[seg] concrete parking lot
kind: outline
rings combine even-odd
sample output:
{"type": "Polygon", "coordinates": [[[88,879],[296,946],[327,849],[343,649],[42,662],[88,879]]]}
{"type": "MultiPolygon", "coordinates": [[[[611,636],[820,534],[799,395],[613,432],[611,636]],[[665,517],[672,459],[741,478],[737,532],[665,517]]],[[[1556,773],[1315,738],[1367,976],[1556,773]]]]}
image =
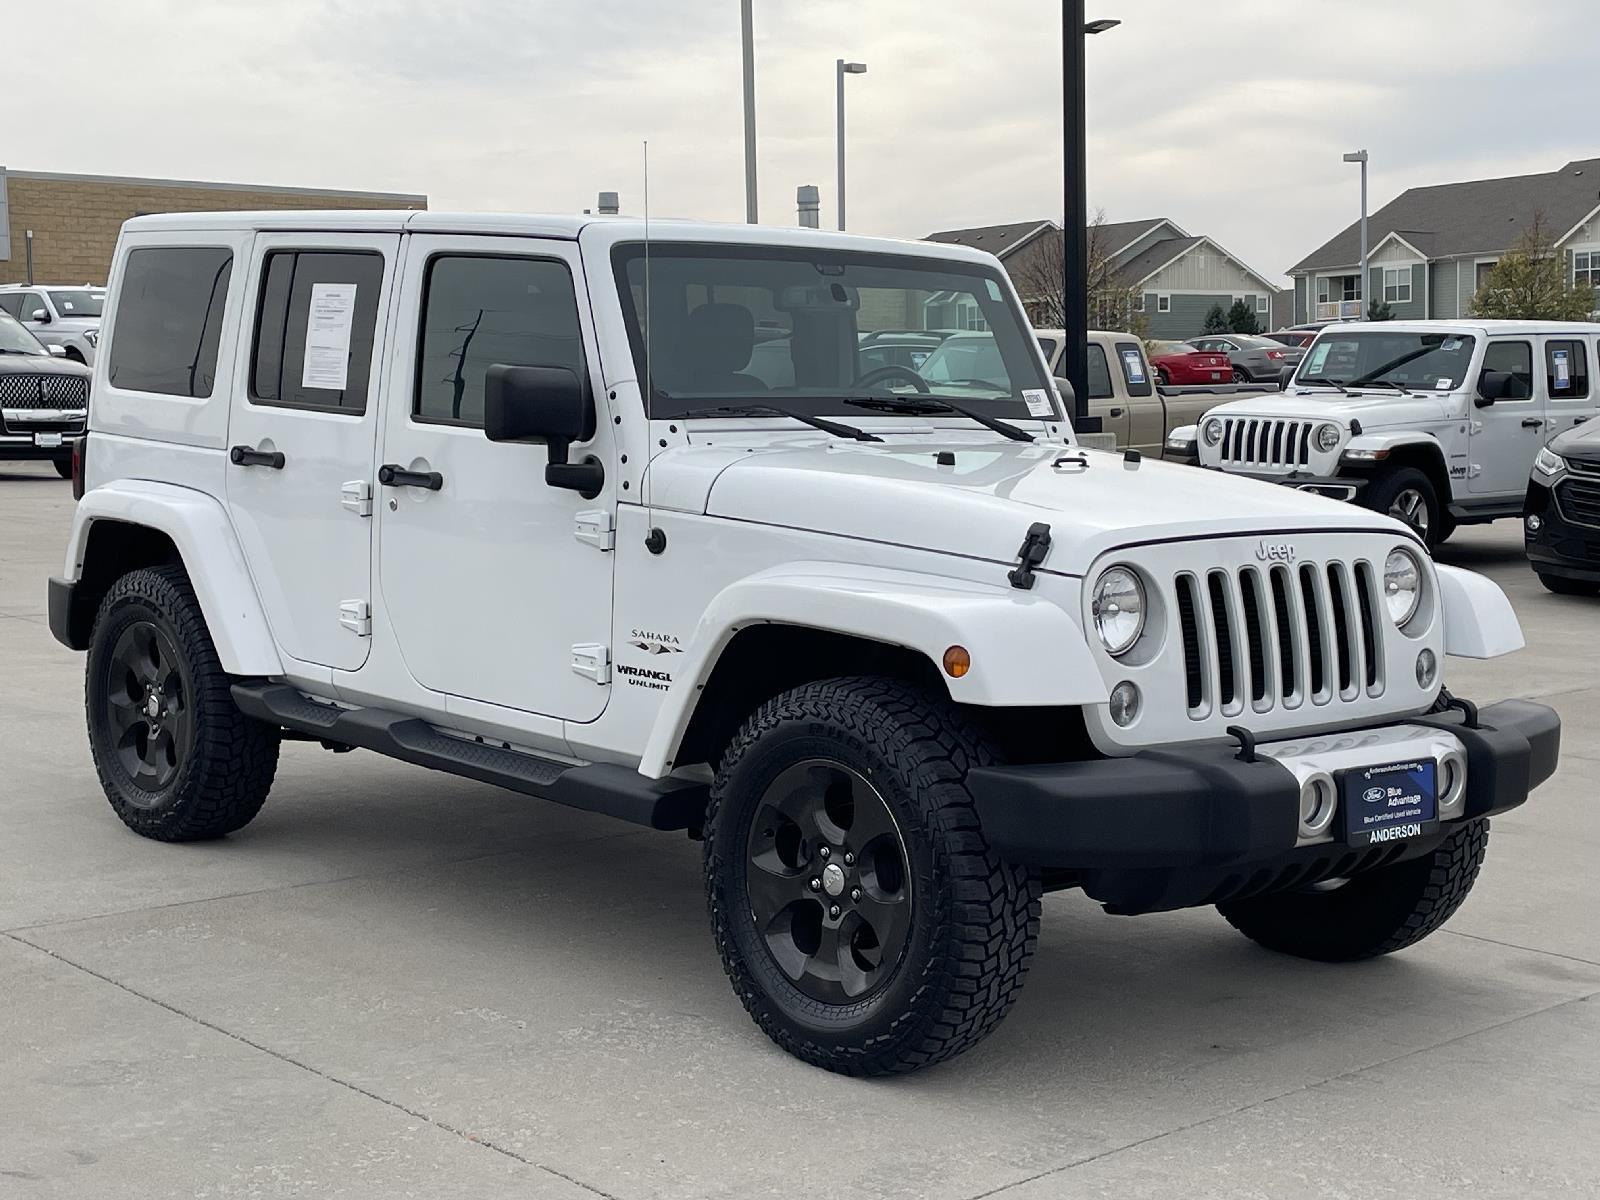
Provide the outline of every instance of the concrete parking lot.
{"type": "Polygon", "coordinates": [[[1335,968],[1275,957],[1243,939],[1210,910],[1132,919],[1109,917],[1076,893],[1046,897],[1040,948],[1019,1005],[995,1035],[965,1058],[910,1078],[866,1083],[830,1076],[784,1056],[748,1020],[724,980],[705,925],[697,845],[365,755],[287,743],[273,796],[251,827],[220,843],[173,847],[138,839],[114,818],[95,781],[82,729],[82,658],[54,643],[45,624],[44,577],[58,569],[71,511],[69,488],[46,466],[0,465],[0,1151],[0,1197],[618,1197],[1006,1197],[1535,1197],[1600,1194],[1600,669],[1600,604],[1546,595],[1523,562],[1515,522],[1461,533],[1440,557],[1491,574],[1515,601],[1530,647],[1508,661],[1448,664],[1453,690],[1477,699],[1538,696],[1560,708],[1566,728],[1562,771],[1525,808],[1497,821],[1476,891],[1443,933],[1392,959],[1335,968]]]}

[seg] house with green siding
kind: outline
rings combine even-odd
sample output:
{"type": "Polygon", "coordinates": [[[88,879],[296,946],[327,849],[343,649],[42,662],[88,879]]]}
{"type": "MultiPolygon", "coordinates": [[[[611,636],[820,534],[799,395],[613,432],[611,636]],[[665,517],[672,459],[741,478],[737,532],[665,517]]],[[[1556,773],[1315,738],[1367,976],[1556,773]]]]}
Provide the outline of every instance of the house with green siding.
{"type": "MultiPolygon", "coordinates": [[[[1272,324],[1274,303],[1281,289],[1208,237],[1191,235],[1167,217],[1095,225],[1089,230],[1091,262],[1104,261],[1114,289],[1132,294],[1131,311],[1124,313],[1090,313],[1091,325],[1102,328],[1126,328],[1141,314],[1151,338],[1180,340],[1201,333],[1208,310],[1219,303],[1225,310],[1242,298],[1251,308],[1264,328],[1272,324]]],[[[927,240],[973,247],[994,253],[1006,267],[1034,323],[1053,327],[1060,323],[1054,295],[1061,279],[1062,229],[1052,220],[1037,221],[954,230],[930,234],[927,240]]]]}
{"type": "Polygon", "coordinates": [[[1551,173],[1411,188],[1368,217],[1368,287],[1361,288],[1359,220],[1292,267],[1295,323],[1360,318],[1366,314],[1368,298],[1386,301],[1396,319],[1452,319],[1469,315],[1471,301],[1494,265],[1538,217],[1549,230],[1577,286],[1600,288],[1600,159],[1571,162],[1551,173]]]}

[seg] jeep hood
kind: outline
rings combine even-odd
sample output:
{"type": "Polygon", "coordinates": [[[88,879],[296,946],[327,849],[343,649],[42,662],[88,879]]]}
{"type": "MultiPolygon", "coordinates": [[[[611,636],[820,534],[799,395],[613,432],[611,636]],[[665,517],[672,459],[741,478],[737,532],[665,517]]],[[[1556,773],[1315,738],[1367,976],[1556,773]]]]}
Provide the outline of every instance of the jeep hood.
{"type": "Polygon", "coordinates": [[[1210,409],[1205,416],[1248,417],[1268,417],[1327,420],[1346,426],[1355,418],[1367,430],[1449,419],[1453,393],[1426,394],[1422,393],[1403,394],[1388,390],[1358,393],[1348,396],[1322,389],[1315,391],[1297,390],[1235,401],[1210,409]]]}
{"type": "Polygon", "coordinates": [[[673,507],[702,511],[709,515],[1008,563],[1014,561],[1029,527],[1038,521],[1051,525],[1052,547],[1042,569],[1080,575],[1106,550],[1143,541],[1357,528],[1407,535],[1400,523],[1371,512],[1280,486],[1150,459],[1132,465],[1116,454],[1058,445],[918,441],[875,444],[837,443],[735,450],[684,448],[658,457],[652,466],[655,504],[670,495],[673,507]],[[940,465],[935,456],[943,449],[954,453],[955,465],[940,465]]]}

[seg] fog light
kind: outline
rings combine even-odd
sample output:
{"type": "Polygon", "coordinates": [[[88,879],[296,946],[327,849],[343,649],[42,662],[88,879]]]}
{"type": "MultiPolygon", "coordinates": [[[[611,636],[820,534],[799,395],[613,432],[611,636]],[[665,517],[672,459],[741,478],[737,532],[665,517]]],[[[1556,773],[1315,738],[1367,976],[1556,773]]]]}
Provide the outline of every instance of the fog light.
{"type": "Polygon", "coordinates": [[[1536,514],[1529,514],[1526,519],[1526,528],[1528,533],[1536,535],[1542,529],[1543,523],[1542,518],[1536,514]]]}
{"type": "Polygon", "coordinates": [[[1419,688],[1425,690],[1430,689],[1435,681],[1437,673],[1437,658],[1430,649],[1423,649],[1418,655],[1416,662],[1416,678],[1419,688]]]}
{"type": "Polygon", "coordinates": [[[1130,681],[1125,681],[1115,686],[1110,695],[1110,713],[1115,724],[1119,727],[1126,728],[1138,718],[1142,707],[1142,699],[1139,687],[1130,681]]]}
{"type": "Polygon", "coordinates": [[[1300,801],[1300,832],[1302,836],[1315,837],[1325,832],[1332,823],[1337,806],[1335,789],[1331,778],[1323,773],[1307,779],[1302,786],[1300,801]]]}

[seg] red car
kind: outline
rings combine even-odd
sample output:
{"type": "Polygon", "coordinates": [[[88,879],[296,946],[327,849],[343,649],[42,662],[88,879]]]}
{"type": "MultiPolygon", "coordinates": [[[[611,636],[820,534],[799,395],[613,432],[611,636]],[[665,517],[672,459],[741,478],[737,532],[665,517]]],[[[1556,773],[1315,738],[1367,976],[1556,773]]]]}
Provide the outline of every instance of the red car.
{"type": "Polygon", "coordinates": [[[1156,341],[1150,344],[1149,359],[1161,384],[1188,385],[1226,384],[1232,381],[1233,365],[1226,354],[1200,351],[1187,342],[1156,341]]]}

